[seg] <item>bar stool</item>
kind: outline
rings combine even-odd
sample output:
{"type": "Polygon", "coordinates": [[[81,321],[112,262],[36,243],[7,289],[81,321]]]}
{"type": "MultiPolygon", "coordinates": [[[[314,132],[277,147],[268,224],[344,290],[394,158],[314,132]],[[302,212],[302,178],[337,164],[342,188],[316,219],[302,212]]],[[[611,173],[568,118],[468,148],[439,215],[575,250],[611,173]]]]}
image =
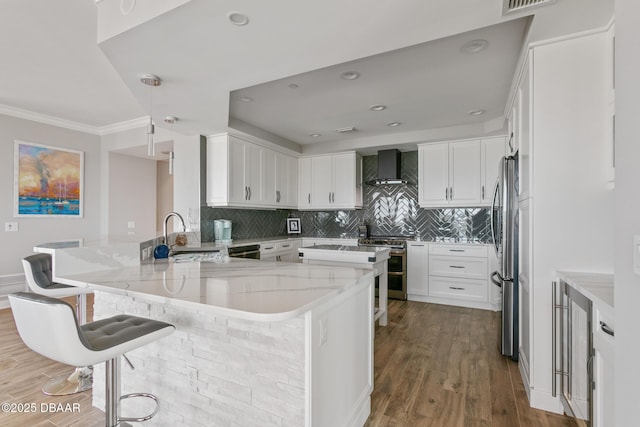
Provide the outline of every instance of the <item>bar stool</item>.
{"type": "MultiPolygon", "coordinates": [[[[26,280],[29,287],[32,292],[50,297],[59,298],[76,295],[76,314],[81,324],[86,323],[86,293],[91,292],[84,288],[57,283],[52,281],[52,258],[50,254],[40,253],[23,258],[22,262],[26,280]]],[[[73,394],[92,389],[93,372],[91,366],[77,367],[73,373],[54,378],[41,387],[44,394],[57,396],[73,394]]]]}
{"type": "Polygon", "coordinates": [[[92,365],[97,363],[106,362],[106,400],[105,405],[106,427],[115,427],[121,422],[141,422],[152,418],[159,411],[159,401],[156,396],[148,393],[136,393],[120,396],[120,356],[127,352],[169,335],[176,329],[169,323],[127,315],[119,315],[81,325],[78,322],[72,307],[65,301],[33,293],[19,292],[8,296],[19,335],[26,345],[34,351],[46,357],[64,364],[77,365],[92,365]],[[130,418],[120,417],[120,400],[133,397],[145,397],[154,400],[156,404],[153,413],[139,418],[130,418]]]}

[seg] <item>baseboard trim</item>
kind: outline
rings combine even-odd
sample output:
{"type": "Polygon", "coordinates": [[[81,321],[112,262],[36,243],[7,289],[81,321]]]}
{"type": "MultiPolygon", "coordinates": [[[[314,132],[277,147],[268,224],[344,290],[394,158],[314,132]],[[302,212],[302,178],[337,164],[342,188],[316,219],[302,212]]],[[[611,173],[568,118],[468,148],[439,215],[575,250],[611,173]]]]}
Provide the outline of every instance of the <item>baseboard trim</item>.
{"type": "Polygon", "coordinates": [[[534,408],[539,409],[558,414],[563,414],[564,410],[560,401],[559,397],[553,397],[550,392],[545,392],[534,389],[530,389],[530,406],[534,408]]]}
{"type": "Polygon", "coordinates": [[[371,412],[371,398],[369,392],[360,401],[356,407],[355,414],[347,425],[349,427],[360,427],[364,425],[368,419],[371,412]]]}
{"type": "Polygon", "coordinates": [[[429,303],[454,306],[469,308],[481,309],[493,311],[499,311],[499,306],[492,304],[488,302],[483,302],[469,301],[445,298],[427,296],[411,294],[408,294],[407,299],[410,301],[422,302],[429,303]]]}

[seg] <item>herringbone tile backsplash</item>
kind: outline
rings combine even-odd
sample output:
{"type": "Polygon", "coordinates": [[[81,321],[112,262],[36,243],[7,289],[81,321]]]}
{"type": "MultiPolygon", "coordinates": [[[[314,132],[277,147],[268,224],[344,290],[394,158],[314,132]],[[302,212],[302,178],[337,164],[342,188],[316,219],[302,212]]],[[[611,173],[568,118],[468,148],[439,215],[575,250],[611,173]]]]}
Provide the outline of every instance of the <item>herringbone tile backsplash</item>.
{"type": "MultiPolygon", "coordinates": [[[[419,209],[417,201],[417,185],[418,155],[417,151],[402,153],[402,178],[409,182],[405,185],[364,185],[363,198],[364,205],[362,210],[337,211],[244,210],[203,207],[201,213],[202,241],[213,241],[213,220],[218,219],[230,219],[233,223],[233,239],[238,240],[243,239],[282,236],[286,235],[286,217],[301,217],[302,237],[344,237],[355,238],[358,234],[358,224],[364,222],[368,224],[371,235],[397,236],[413,236],[420,235],[423,240],[446,240],[471,241],[484,243],[490,241],[489,208],[419,209]]],[[[365,183],[376,178],[377,170],[377,156],[365,156],[363,160],[363,179],[365,183]]]]}

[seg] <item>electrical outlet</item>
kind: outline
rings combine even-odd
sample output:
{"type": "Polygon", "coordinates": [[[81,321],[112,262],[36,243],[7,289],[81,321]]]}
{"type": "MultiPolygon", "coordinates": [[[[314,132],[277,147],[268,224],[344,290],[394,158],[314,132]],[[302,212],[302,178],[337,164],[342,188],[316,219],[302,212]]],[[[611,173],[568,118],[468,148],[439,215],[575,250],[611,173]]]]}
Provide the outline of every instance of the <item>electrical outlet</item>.
{"type": "Polygon", "coordinates": [[[13,232],[18,231],[18,222],[5,222],[5,232],[13,232]]]}
{"type": "Polygon", "coordinates": [[[197,369],[193,367],[188,367],[188,379],[189,385],[191,388],[196,389],[197,387],[197,378],[198,376],[197,369]]]}

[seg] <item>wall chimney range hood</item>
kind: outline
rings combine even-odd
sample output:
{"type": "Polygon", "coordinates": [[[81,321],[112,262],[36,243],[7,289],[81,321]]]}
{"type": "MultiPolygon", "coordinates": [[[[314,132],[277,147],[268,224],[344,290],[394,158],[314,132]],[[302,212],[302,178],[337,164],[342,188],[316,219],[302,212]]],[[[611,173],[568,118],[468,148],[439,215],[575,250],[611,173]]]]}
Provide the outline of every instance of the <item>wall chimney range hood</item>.
{"type": "Polygon", "coordinates": [[[407,184],[406,180],[401,179],[401,155],[399,149],[390,149],[386,150],[382,150],[378,151],[378,162],[377,177],[375,180],[367,182],[367,184],[373,185],[394,184],[392,185],[407,184]]]}

